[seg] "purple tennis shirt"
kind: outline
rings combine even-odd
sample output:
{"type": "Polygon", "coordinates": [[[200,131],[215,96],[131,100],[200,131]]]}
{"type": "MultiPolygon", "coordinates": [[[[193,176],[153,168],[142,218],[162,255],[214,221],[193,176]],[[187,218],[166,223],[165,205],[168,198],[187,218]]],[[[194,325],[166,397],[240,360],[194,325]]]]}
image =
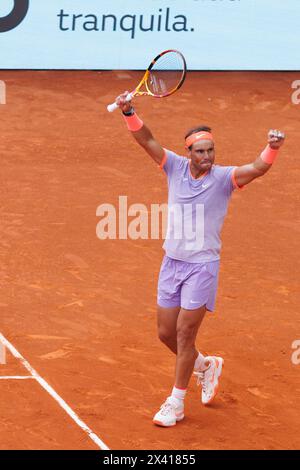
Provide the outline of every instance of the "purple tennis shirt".
{"type": "Polygon", "coordinates": [[[166,154],[163,163],[163,169],[167,175],[169,192],[168,199],[168,226],[165,241],[163,247],[168,257],[192,263],[200,263],[220,260],[221,239],[220,234],[232,192],[237,186],[234,177],[235,166],[227,166],[213,165],[210,171],[200,179],[193,178],[190,172],[189,159],[178,155],[166,149],[166,154]]]}

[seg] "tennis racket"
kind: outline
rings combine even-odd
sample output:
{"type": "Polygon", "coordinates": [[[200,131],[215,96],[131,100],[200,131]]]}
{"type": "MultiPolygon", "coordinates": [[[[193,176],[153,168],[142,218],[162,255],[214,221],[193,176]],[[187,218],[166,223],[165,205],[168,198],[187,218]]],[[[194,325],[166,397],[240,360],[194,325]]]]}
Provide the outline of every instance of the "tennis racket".
{"type": "MultiPolygon", "coordinates": [[[[182,53],[176,50],[166,50],[155,57],[153,61],[151,62],[142,79],[136,88],[132,92],[128,94],[126,100],[129,101],[135,96],[143,96],[147,95],[159,98],[167,97],[177,91],[182,85],[185,79],[186,73],[186,62],[182,53]]],[[[111,112],[115,111],[119,106],[115,103],[114,103],[107,106],[107,110],[111,112]]]]}

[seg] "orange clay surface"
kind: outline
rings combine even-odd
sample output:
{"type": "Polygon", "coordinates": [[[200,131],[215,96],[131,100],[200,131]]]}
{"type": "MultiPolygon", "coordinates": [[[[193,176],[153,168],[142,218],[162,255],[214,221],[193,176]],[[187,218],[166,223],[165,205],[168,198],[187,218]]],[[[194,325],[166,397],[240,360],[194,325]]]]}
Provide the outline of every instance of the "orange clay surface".
{"type": "MultiPolygon", "coordinates": [[[[1,71],[0,77],[7,85],[7,105],[0,105],[1,205],[0,267],[1,277],[0,302],[0,331],[105,443],[112,449],[295,449],[300,447],[300,366],[292,363],[292,343],[300,338],[299,207],[300,198],[299,129],[300,107],[291,103],[291,83],[300,77],[294,73],[189,73],[182,89],[175,95],[163,100],[140,98],[136,100],[136,108],[162,145],[179,153],[184,152],[183,135],[189,127],[203,123],[212,126],[216,142],[216,163],[240,165],[252,161],[265,146],[267,133],[271,127],[286,131],[287,140],[274,167],[265,177],[254,182],[243,191],[234,193],[223,231],[223,248],[217,307],[214,315],[207,315],[198,336],[197,345],[203,353],[224,356],[225,366],[218,394],[212,406],[205,408],[200,403],[200,392],[192,378],[186,401],[186,419],[170,430],[152,425],[152,417],[173,387],[174,358],[156,337],[156,283],[163,253],[161,240],[100,240],[96,237],[97,207],[104,202],[118,205],[118,195],[128,195],[128,205],[135,203],[149,204],[167,202],[167,186],[165,176],[129,135],[119,112],[108,114],[105,107],[120,92],[133,87],[141,76],[141,72],[45,72],[1,71]]],[[[0,449],[98,449],[95,445],[35,381],[0,380],[0,449]]],[[[0,375],[29,375],[8,351],[6,365],[0,365],[0,375]]]]}

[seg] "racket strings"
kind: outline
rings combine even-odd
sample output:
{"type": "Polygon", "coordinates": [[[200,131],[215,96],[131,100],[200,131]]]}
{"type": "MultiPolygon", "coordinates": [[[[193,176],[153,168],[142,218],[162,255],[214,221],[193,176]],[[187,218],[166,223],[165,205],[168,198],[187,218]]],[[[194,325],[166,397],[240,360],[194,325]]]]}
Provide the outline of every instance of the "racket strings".
{"type": "Polygon", "coordinates": [[[156,61],[151,69],[147,82],[148,88],[151,93],[158,96],[166,95],[177,89],[182,83],[184,78],[185,72],[185,63],[183,57],[178,53],[174,51],[166,53],[162,56],[156,61]]]}

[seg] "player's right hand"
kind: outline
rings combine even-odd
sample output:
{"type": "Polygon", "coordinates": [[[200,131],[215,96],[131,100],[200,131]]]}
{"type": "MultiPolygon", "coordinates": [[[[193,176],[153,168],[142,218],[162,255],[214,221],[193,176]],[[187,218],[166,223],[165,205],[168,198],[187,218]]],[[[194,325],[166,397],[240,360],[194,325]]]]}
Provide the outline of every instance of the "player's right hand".
{"type": "Polygon", "coordinates": [[[272,149],[278,149],[283,145],[285,140],[285,136],[284,132],[277,130],[273,130],[273,129],[269,131],[268,136],[268,143],[272,149]]]}
{"type": "Polygon", "coordinates": [[[120,95],[116,98],[116,102],[119,107],[122,111],[123,112],[129,112],[132,107],[131,101],[126,101],[126,98],[130,92],[126,91],[120,95]]]}

